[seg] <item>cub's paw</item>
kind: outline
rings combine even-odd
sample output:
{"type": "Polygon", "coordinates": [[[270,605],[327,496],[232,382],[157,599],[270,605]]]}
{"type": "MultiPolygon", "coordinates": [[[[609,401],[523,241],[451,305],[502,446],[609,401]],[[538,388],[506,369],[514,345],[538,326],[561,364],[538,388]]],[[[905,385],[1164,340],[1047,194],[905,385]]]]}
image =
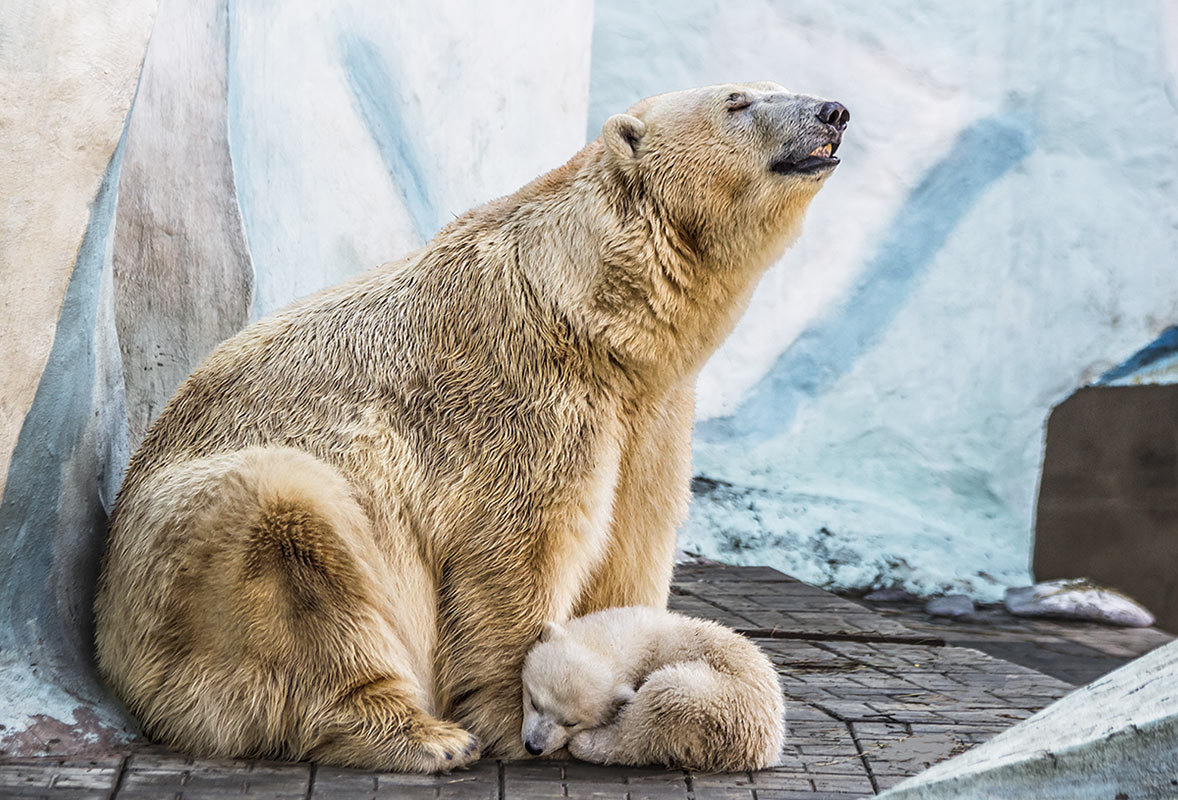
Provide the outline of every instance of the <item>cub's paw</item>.
{"type": "Polygon", "coordinates": [[[601,764],[618,763],[617,745],[618,746],[616,733],[610,725],[599,728],[587,730],[575,734],[568,743],[568,751],[574,757],[583,761],[601,764]]]}
{"type": "Polygon", "coordinates": [[[416,747],[422,772],[448,772],[452,770],[467,767],[480,758],[480,748],[478,739],[466,730],[451,722],[437,721],[426,731],[422,731],[417,738],[416,747]]]}

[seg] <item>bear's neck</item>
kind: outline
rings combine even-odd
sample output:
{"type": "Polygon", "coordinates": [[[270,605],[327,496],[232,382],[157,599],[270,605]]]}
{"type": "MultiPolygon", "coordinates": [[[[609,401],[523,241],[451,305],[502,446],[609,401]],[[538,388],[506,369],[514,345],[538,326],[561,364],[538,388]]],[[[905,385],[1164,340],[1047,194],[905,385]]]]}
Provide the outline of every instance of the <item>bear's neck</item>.
{"type": "Polygon", "coordinates": [[[512,209],[506,222],[519,245],[519,266],[531,283],[567,315],[626,375],[628,381],[656,391],[690,380],[732,331],[765,269],[782,253],[796,231],[734,231],[724,237],[676,228],[650,199],[621,186],[602,159],[600,143],[594,141],[565,166],[542,177],[508,199],[512,209]]]}

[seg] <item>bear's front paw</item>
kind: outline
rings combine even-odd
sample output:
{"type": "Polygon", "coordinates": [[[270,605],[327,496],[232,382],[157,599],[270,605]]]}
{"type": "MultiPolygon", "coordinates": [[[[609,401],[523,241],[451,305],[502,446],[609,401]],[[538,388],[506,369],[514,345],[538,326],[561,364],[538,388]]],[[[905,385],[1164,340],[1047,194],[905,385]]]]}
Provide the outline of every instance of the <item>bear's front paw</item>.
{"type": "Polygon", "coordinates": [[[421,730],[415,742],[421,765],[419,771],[430,773],[447,773],[455,769],[467,768],[480,758],[480,747],[478,739],[473,735],[457,725],[444,721],[438,721],[427,730],[421,730]]]}
{"type": "Polygon", "coordinates": [[[611,726],[583,731],[576,734],[569,740],[568,749],[573,757],[587,762],[601,764],[616,763],[616,735],[611,726]]]}

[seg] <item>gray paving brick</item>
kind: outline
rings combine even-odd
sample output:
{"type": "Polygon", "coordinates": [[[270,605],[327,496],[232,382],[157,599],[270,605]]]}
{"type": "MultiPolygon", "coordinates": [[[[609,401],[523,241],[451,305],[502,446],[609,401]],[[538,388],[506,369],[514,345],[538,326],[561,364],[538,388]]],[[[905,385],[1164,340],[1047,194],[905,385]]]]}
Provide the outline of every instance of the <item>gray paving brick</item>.
{"type": "Polygon", "coordinates": [[[66,800],[89,800],[93,798],[108,798],[116,783],[123,762],[122,758],[108,758],[92,761],[61,759],[11,759],[0,765],[0,798],[50,798],[66,800]]]}

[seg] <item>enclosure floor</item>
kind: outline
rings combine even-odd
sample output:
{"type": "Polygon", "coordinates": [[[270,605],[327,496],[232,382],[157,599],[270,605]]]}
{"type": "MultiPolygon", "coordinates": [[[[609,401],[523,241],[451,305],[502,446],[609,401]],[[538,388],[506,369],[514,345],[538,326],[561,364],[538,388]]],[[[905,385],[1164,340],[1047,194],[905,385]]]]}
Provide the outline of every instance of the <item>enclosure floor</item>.
{"type": "MultiPolygon", "coordinates": [[[[314,800],[397,798],[669,798],[774,800],[860,797],[870,795],[989,738],[1065,694],[1072,685],[1042,672],[951,643],[959,638],[954,626],[940,626],[898,607],[883,613],[802,583],[768,568],[693,566],[678,569],[670,603],[673,609],[722,622],[757,640],[778,667],[786,695],[790,736],[779,768],[754,773],[704,774],[676,770],[600,767],[569,761],[483,762],[469,770],[438,776],[375,773],[306,764],[194,760],[151,746],[93,758],[0,759],[0,798],[192,799],[241,798],[314,800]]],[[[1052,624],[1037,633],[1039,643],[1067,644],[1069,629],[1099,638],[1110,630],[1052,624]]],[[[970,640],[1002,643],[997,627],[976,623],[970,640]]],[[[1134,649],[1125,645],[1119,655],[1107,653],[1109,669],[1134,649]]],[[[1156,644],[1170,638],[1156,631],[1156,644]]]]}
{"type": "Polygon", "coordinates": [[[1095,623],[1048,619],[1033,619],[1011,615],[1001,605],[981,606],[973,617],[965,620],[931,616],[923,611],[923,601],[891,603],[870,603],[860,600],[864,604],[918,632],[944,639],[947,644],[978,649],[992,656],[1026,666],[1075,685],[1083,685],[1172,640],[1174,636],[1157,628],[1122,628],[1095,623]]]}

